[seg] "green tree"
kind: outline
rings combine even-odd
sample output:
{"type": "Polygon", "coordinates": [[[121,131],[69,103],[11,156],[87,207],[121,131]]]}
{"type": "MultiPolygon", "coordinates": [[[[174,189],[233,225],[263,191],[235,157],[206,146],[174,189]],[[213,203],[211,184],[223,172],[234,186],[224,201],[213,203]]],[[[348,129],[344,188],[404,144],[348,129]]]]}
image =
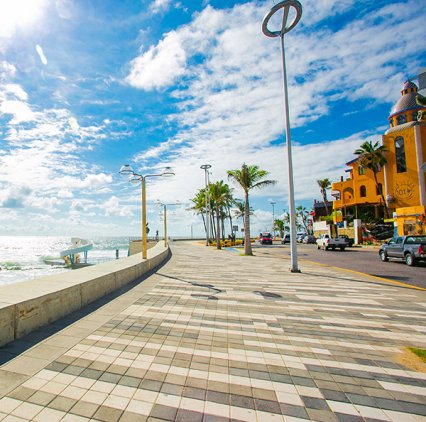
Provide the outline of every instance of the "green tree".
{"type": "Polygon", "coordinates": [[[327,196],[327,188],[328,190],[331,186],[331,182],[330,179],[326,178],[325,179],[321,179],[317,180],[317,183],[320,188],[321,196],[322,194],[323,201],[327,215],[329,215],[329,212],[327,204],[328,201],[327,196]]]}
{"type": "MultiPolygon", "coordinates": [[[[243,201],[236,199],[234,203],[235,207],[233,211],[234,217],[238,219],[238,218],[242,218],[243,224],[244,226],[244,221],[245,205],[244,201],[243,201]]],[[[250,207],[249,214],[249,215],[253,215],[254,211],[252,207],[250,207]]]]}
{"type": "Polygon", "coordinates": [[[221,212],[223,207],[226,207],[229,196],[230,190],[229,186],[222,181],[217,182],[209,185],[209,191],[210,197],[214,206],[216,217],[216,235],[217,249],[221,249],[220,238],[221,228],[220,230],[221,222],[221,212]]]}
{"type": "Polygon", "coordinates": [[[384,145],[380,145],[378,141],[373,144],[371,141],[366,141],[353,153],[359,156],[360,164],[364,167],[372,170],[374,178],[377,193],[380,192],[384,208],[386,218],[389,218],[389,213],[387,205],[384,196],[383,190],[379,183],[377,178],[377,174],[383,167],[387,162],[385,155],[387,151],[384,145]]]}
{"type": "Polygon", "coordinates": [[[273,180],[265,180],[269,172],[261,169],[256,165],[247,165],[244,163],[240,169],[228,170],[228,179],[232,180],[239,185],[243,189],[245,196],[244,220],[245,240],[245,255],[253,255],[250,240],[250,217],[249,192],[253,189],[274,185],[277,181],[273,180]]]}
{"type": "Polygon", "coordinates": [[[275,219],[274,221],[274,225],[273,229],[276,230],[278,230],[280,233],[280,237],[284,237],[284,233],[289,230],[289,226],[286,225],[283,219],[275,219]]]}
{"type": "Polygon", "coordinates": [[[296,207],[296,215],[299,219],[300,222],[301,220],[302,225],[304,228],[306,233],[308,233],[310,232],[308,228],[308,220],[309,212],[306,208],[301,205],[300,205],[296,207]]]}
{"type": "Polygon", "coordinates": [[[201,214],[205,231],[207,235],[207,230],[205,218],[204,216],[206,208],[206,197],[205,193],[207,191],[203,188],[204,189],[199,189],[196,194],[195,197],[190,200],[193,204],[189,209],[194,210],[197,215],[201,214]]]}

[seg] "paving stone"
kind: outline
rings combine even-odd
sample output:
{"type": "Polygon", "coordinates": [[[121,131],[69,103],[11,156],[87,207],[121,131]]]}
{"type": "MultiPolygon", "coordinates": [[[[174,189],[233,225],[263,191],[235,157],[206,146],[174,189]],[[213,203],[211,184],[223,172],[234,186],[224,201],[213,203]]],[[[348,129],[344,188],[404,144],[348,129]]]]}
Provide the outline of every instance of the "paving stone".
{"type": "Polygon", "coordinates": [[[58,396],[52,400],[48,405],[49,409],[50,408],[67,412],[74,406],[77,401],[77,400],[72,399],[66,397],[58,396]]]}
{"type": "Polygon", "coordinates": [[[174,421],[176,417],[177,413],[177,408],[162,405],[156,404],[152,410],[150,416],[163,420],[170,421],[174,421]]]}
{"type": "MultiPolygon", "coordinates": [[[[257,256],[248,258],[229,252],[182,243],[174,245],[174,256],[167,264],[142,283],[122,292],[115,301],[103,300],[98,318],[96,309],[88,321],[73,319],[72,340],[66,353],[45,366],[46,370],[20,379],[9,388],[0,378],[0,409],[8,409],[9,413],[21,403],[42,406],[66,420],[77,416],[107,421],[229,421],[229,415],[248,419],[256,413],[258,421],[286,418],[352,422],[389,418],[405,420],[426,416],[424,396],[413,394],[409,387],[424,387],[424,380],[413,371],[404,377],[404,367],[393,360],[400,336],[415,345],[420,335],[416,315],[423,310],[423,292],[380,285],[361,275],[345,274],[333,268],[306,265],[307,270],[297,275],[283,269],[283,260],[265,249],[256,250],[257,256]],[[73,388],[88,390],[79,401],[45,391],[54,391],[56,381],[48,381],[59,373],[57,382],[73,382],[73,388]],[[385,389],[380,382],[404,385],[405,392],[385,389]],[[344,409],[355,414],[358,408],[362,416],[343,413],[344,409]],[[94,321],[100,321],[92,331],[89,325],[94,321]],[[102,405],[107,398],[115,407],[102,405]],[[335,412],[328,408],[327,399],[335,412]],[[266,259],[262,252],[270,253],[266,259]]],[[[55,335],[47,341],[54,347],[55,335]]]]}
{"type": "Polygon", "coordinates": [[[85,417],[90,418],[95,414],[99,407],[99,405],[94,404],[81,401],[79,401],[70,409],[70,413],[81,416],[85,417]]]}
{"type": "Polygon", "coordinates": [[[123,411],[118,409],[105,406],[100,406],[93,416],[94,420],[99,420],[107,422],[117,422],[120,418],[123,413],[123,411]]]}

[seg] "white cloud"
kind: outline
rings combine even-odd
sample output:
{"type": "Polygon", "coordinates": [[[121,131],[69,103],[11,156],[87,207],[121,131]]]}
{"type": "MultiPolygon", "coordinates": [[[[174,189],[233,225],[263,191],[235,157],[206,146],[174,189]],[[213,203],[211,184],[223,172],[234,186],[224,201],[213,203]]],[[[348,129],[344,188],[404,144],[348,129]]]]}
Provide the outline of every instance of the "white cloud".
{"type": "Polygon", "coordinates": [[[171,4],[171,0],[155,0],[150,4],[149,8],[152,13],[158,13],[162,11],[164,11],[170,8],[171,4]]]}
{"type": "Polygon", "coordinates": [[[111,183],[112,181],[112,176],[104,173],[100,173],[98,174],[91,174],[85,177],[83,181],[81,182],[80,186],[83,188],[91,188],[102,187],[111,183]]]}
{"type": "Polygon", "coordinates": [[[30,108],[26,102],[15,100],[6,100],[1,103],[0,108],[0,112],[5,114],[9,114],[13,116],[10,122],[12,124],[17,124],[23,122],[35,121],[35,115],[30,108]]]}
{"type": "Polygon", "coordinates": [[[116,196],[111,196],[111,198],[105,202],[104,203],[102,207],[105,211],[105,215],[109,216],[132,217],[133,215],[133,208],[125,205],[121,204],[119,200],[116,196]]]}
{"type": "MultiPolygon", "coordinates": [[[[271,171],[271,177],[280,182],[272,189],[253,193],[254,197],[271,195],[287,197],[286,154],[283,146],[270,144],[276,138],[284,140],[284,128],[281,62],[278,39],[267,39],[261,32],[261,22],[266,10],[264,5],[245,3],[226,10],[217,10],[209,6],[194,17],[193,21],[165,35],[161,41],[133,61],[132,73],[127,79],[133,86],[144,89],[160,88],[171,85],[181,75],[173,94],[180,110],[168,118],[175,121],[180,129],[176,136],[136,156],[135,161],[150,162],[158,166],[172,164],[177,176],[166,184],[155,180],[155,192],[167,200],[185,199],[193,195],[197,189],[203,186],[203,174],[196,175],[193,170],[206,162],[213,165],[213,180],[226,179],[226,170],[240,167],[243,162],[257,164],[271,171]],[[160,62],[162,67],[173,70],[159,76],[149,69],[160,68],[160,62]],[[172,46],[176,47],[182,60],[178,61],[169,51],[172,46]]],[[[291,121],[292,129],[327,115],[336,100],[356,101],[360,99],[390,104],[398,98],[400,84],[405,76],[396,70],[401,56],[411,67],[409,46],[416,45],[415,54],[419,54],[422,25],[422,16],[415,12],[414,2],[386,6],[371,14],[360,13],[357,18],[335,30],[328,29],[326,18],[341,13],[348,13],[355,4],[352,0],[340,2],[323,0],[307,2],[300,25],[287,36],[286,43],[291,121]],[[389,41],[399,39],[396,44],[389,41]]],[[[334,140],[312,139],[310,144],[298,145],[297,138],[293,139],[293,155],[296,195],[298,201],[307,200],[320,195],[316,187],[316,179],[325,177],[337,179],[344,173],[345,163],[353,157],[353,151],[369,136],[380,132],[381,128],[364,128],[369,131],[334,140]]]]}
{"type": "Polygon", "coordinates": [[[42,48],[41,46],[37,44],[36,46],[36,50],[39,56],[40,60],[43,64],[43,65],[47,65],[47,60],[44,53],[42,48]]]}
{"type": "Polygon", "coordinates": [[[20,85],[16,84],[5,84],[4,87],[4,91],[3,91],[6,98],[10,96],[11,93],[12,99],[15,99],[23,101],[27,101],[28,99],[28,94],[24,91],[20,85]]]}
{"type": "Polygon", "coordinates": [[[186,54],[181,44],[179,36],[174,32],[170,32],[159,44],[157,47],[151,47],[147,52],[133,60],[131,64],[131,71],[125,81],[135,87],[149,90],[164,87],[169,85],[178,78],[182,76],[185,70],[186,58],[186,54]]]}

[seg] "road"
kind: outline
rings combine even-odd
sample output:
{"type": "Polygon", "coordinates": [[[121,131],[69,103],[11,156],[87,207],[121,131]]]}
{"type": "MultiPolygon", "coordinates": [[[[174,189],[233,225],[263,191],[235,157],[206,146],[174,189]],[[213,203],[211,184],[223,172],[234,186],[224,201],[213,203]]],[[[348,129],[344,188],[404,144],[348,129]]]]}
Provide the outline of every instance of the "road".
{"type": "MultiPolygon", "coordinates": [[[[340,250],[332,251],[328,251],[318,250],[316,245],[311,245],[298,244],[298,256],[300,260],[308,260],[319,263],[365,273],[373,276],[380,277],[418,287],[426,288],[426,263],[419,263],[414,267],[407,266],[403,261],[397,260],[392,260],[388,262],[381,262],[379,258],[377,249],[357,247],[348,248],[342,252],[340,250]]],[[[255,245],[256,254],[258,253],[290,255],[290,245],[274,245],[272,246],[263,245],[265,246],[255,245]]]]}

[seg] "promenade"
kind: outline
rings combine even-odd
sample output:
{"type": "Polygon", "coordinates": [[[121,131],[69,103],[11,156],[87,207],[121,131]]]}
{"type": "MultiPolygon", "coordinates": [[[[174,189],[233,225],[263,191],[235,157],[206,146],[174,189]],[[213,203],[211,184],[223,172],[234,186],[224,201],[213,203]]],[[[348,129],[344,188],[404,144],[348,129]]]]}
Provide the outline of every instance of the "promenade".
{"type": "Polygon", "coordinates": [[[18,354],[25,338],[0,349],[0,359],[6,362],[0,367],[0,421],[174,421],[200,422],[257,421],[426,421],[426,374],[399,363],[405,346],[426,347],[426,292],[379,282],[373,278],[301,261],[301,274],[288,272],[289,260],[270,255],[246,257],[234,250],[220,251],[190,242],[174,242],[172,246],[172,258],[147,279],[97,307],[74,322],[18,354]]]}

